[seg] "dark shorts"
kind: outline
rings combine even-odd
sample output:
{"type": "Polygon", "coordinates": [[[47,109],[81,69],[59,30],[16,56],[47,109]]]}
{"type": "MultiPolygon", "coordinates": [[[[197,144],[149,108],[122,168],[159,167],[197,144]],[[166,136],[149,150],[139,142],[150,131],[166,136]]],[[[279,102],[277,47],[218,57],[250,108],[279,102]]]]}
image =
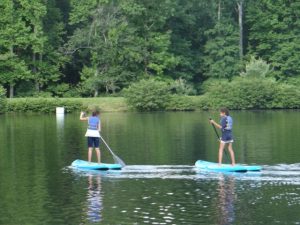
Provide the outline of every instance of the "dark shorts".
{"type": "Polygon", "coordinates": [[[233,136],[231,131],[228,131],[226,130],[222,132],[221,142],[226,143],[232,143],[233,141],[233,136]]]}
{"type": "Polygon", "coordinates": [[[98,137],[87,137],[88,143],[88,147],[90,148],[94,147],[95,148],[99,148],[100,144],[100,138],[98,137]]]}

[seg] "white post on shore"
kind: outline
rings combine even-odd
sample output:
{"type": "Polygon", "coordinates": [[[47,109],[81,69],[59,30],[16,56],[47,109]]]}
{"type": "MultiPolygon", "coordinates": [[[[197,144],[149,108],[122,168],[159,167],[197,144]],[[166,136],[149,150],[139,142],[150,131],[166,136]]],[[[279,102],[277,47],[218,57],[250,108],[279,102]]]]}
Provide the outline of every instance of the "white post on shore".
{"type": "Polygon", "coordinates": [[[64,111],[65,111],[64,107],[56,107],[56,115],[59,116],[64,115],[64,111]]]}
{"type": "Polygon", "coordinates": [[[64,114],[65,110],[64,107],[56,107],[56,113],[57,129],[60,130],[64,130],[62,129],[64,126],[64,114]]]}

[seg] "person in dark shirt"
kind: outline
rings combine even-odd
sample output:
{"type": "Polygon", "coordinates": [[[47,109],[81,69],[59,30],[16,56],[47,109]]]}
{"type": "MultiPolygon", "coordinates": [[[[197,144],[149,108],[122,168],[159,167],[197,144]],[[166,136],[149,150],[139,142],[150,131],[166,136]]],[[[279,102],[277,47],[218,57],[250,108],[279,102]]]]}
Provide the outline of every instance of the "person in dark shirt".
{"type": "Polygon", "coordinates": [[[229,115],[229,111],[227,108],[223,108],[221,109],[220,110],[220,115],[221,117],[220,124],[216,123],[214,120],[210,120],[210,122],[220,129],[221,129],[222,135],[220,139],[219,153],[218,158],[218,162],[220,166],[222,164],[223,152],[226,145],[227,144],[228,144],[228,148],[231,158],[231,163],[233,167],[235,164],[235,157],[234,152],[232,147],[233,139],[232,132],[233,120],[231,116],[229,115]]]}

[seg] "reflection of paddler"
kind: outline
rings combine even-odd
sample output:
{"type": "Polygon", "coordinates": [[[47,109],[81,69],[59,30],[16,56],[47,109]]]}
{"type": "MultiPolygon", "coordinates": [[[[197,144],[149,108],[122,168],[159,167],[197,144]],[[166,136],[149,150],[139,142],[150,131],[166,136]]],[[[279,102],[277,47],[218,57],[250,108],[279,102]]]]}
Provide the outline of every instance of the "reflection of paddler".
{"type": "Polygon", "coordinates": [[[87,131],[85,135],[87,137],[88,143],[88,161],[91,162],[93,148],[95,148],[98,163],[100,163],[100,147],[99,149],[100,143],[100,137],[101,125],[99,116],[100,112],[98,110],[94,110],[91,117],[86,117],[84,112],[81,112],[80,116],[80,120],[83,121],[88,121],[88,126],[87,131]]]}
{"type": "Polygon", "coordinates": [[[220,212],[219,217],[219,225],[224,225],[231,224],[233,223],[235,218],[234,207],[234,203],[235,197],[234,188],[235,182],[234,177],[228,177],[228,179],[227,179],[222,175],[219,180],[218,184],[219,188],[218,187],[219,193],[219,206],[220,212]]]}
{"type": "Polygon", "coordinates": [[[89,186],[87,195],[87,199],[88,205],[87,212],[88,220],[92,222],[97,222],[101,221],[102,202],[101,191],[101,180],[100,176],[96,176],[94,181],[92,176],[91,174],[88,178],[89,186]]]}

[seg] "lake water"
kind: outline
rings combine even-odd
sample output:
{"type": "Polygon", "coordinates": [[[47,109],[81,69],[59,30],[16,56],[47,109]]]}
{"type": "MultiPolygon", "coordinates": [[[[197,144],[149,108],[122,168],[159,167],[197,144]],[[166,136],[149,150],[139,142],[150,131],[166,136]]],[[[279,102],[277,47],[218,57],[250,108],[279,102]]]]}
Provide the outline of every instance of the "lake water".
{"type": "MultiPolygon", "coordinates": [[[[54,115],[24,114],[0,115],[0,225],[15,225],[68,224],[72,225],[95,224],[214,224],[222,225],[233,224],[249,225],[258,224],[300,224],[300,139],[300,111],[233,111],[232,115],[234,119],[234,147],[237,162],[242,163],[264,165],[262,173],[219,173],[200,171],[192,167],[197,159],[216,161],[218,144],[215,133],[208,121],[209,116],[219,121],[218,112],[122,113],[105,113],[101,114],[102,124],[102,135],[112,149],[127,165],[122,171],[93,172],[78,171],[68,167],[74,159],[87,159],[87,154],[85,134],[86,124],[78,120],[79,114],[69,114],[62,118],[58,118],[54,115]]],[[[113,162],[112,157],[102,144],[102,157],[104,162],[113,162]]]]}

